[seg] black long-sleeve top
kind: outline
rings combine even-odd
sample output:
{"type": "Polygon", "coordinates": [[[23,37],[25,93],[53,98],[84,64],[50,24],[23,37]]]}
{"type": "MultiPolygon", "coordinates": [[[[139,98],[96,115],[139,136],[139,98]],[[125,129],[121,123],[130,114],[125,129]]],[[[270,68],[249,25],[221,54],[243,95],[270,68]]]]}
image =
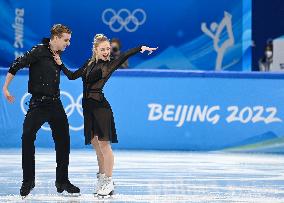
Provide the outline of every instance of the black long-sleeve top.
{"type": "Polygon", "coordinates": [[[94,99],[98,101],[102,101],[104,98],[104,94],[103,96],[102,90],[105,84],[113,72],[117,69],[118,69],[121,64],[131,56],[137,53],[141,50],[141,46],[137,47],[129,50],[121,55],[120,56],[120,57],[116,59],[111,61],[107,61],[99,60],[96,62],[91,62],[90,64],[90,59],[80,68],[74,72],[68,70],[62,63],[61,68],[64,73],[70,80],[74,80],[80,77],[82,77],[83,83],[83,98],[90,98],[94,99]]]}
{"type": "Polygon", "coordinates": [[[61,66],[57,65],[53,57],[53,55],[49,47],[49,39],[45,38],[41,41],[44,43],[35,46],[29,51],[24,54],[23,56],[19,57],[14,61],[10,67],[8,72],[14,75],[21,69],[25,67],[29,67],[29,73],[28,92],[33,95],[46,96],[58,97],[60,95],[60,91],[59,87],[61,66]]]}

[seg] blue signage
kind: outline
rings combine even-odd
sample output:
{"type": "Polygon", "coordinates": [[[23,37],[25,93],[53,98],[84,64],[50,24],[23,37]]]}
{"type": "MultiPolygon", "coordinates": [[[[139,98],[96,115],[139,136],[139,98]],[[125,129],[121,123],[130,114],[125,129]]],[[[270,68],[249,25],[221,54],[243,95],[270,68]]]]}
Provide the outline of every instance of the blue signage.
{"type": "Polygon", "coordinates": [[[129,62],[130,68],[141,69],[173,69],[196,70],[230,70],[240,71],[251,70],[251,0],[245,0],[224,0],[206,0],[154,1],[149,0],[139,1],[125,0],[121,1],[111,0],[104,1],[92,0],[84,0],[79,3],[75,0],[63,0],[59,1],[43,0],[39,1],[27,0],[23,1],[9,0],[2,0],[0,4],[1,8],[0,19],[0,45],[1,49],[0,60],[0,66],[5,67],[9,66],[12,60],[40,42],[42,37],[48,37],[50,28],[54,24],[60,23],[68,25],[73,30],[71,45],[63,54],[63,58],[68,67],[76,69],[91,55],[91,51],[93,38],[96,33],[104,33],[110,38],[119,38],[122,42],[122,51],[140,45],[148,45],[152,47],[158,46],[159,50],[150,58],[143,55],[137,55],[131,58],[129,62]]]}
{"type": "MultiPolygon", "coordinates": [[[[155,71],[149,72],[127,71],[123,70],[116,72],[106,85],[104,92],[112,107],[117,129],[119,143],[112,146],[121,149],[156,149],[179,150],[240,150],[283,152],[284,137],[284,109],[283,105],[284,97],[284,77],[280,74],[260,74],[254,73],[248,74],[225,73],[181,72],[166,71],[160,72],[155,71]]],[[[1,147],[19,147],[21,142],[22,125],[27,108],[26,103],[30,97],[27,93],[27,74],[18,74],[11,83],[10,91],[16,98],[15,104],[10,104],[1,96],[1,106],[0,113],[1,117],[0,128],[1,147]]],[[[61,76],[61,98],[69,119],[72,147],[84,147],[83,122],[81,102],[82,96],[82,81],[79,79],[75,81],[69,81],[65,76],[61,76]]],[[[45,123],[37,134],[37,146],[50,147],[53,143],[49,126],[45,123]]],[[[0,81],[4,81],[4,74],[0,81]]]]}

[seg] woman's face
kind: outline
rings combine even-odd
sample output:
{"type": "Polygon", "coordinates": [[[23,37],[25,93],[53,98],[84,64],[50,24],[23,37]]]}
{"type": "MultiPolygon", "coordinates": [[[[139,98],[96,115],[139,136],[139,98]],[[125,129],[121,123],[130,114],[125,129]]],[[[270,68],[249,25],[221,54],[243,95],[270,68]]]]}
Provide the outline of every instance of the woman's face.
{"type": "Polygon", "coordinates": [[[104,42],[99,43],[98,47],[96,49],[96,54],[99,60],[100,59],[105,61],[110,60],[110,51],[111,49],[110,42],[106,41],[102,41],[104,42]]]}

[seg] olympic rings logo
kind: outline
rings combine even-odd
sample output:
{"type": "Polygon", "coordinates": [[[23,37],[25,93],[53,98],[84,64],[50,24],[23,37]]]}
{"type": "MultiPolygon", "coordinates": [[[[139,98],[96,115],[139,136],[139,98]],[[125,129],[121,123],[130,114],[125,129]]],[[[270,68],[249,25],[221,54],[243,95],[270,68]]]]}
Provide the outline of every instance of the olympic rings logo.
{"type": "Polygon", "coordinates": [[[113,32],[120,32],[124,27],[126,31],[131,32],[135,32],[138,28],[141,25],[145,23],[146,19],[146,14],[144,10],[142,9],[135,9],[132,13],[128,10],[124,8],[119,10],[117,13],[112,9],[111,8],[104,10],[102,14],[102,21],[107,25],[108,25],[113,32]]]}
{"type": "MultiPolygon", "coordinates": [[[[74,113],[75,109],[82,118],[83,118],[83,111],[81,101],[83,97],[83,94],[80,94],[76,101],[74,99],[72,96],[72,95],[65,91],[60,91],[60,95],[66,98],[67,98],[68,104],[64,109],[66,114],[68,118],[74,113]]],[[[24,104],[28,101],[31,96],[31,94],[27,93],[25,93],[21,99],[21,101],[20,103],[22,112],[26,115],[27,111],[24,104]]],[[[79,131],[83,129],[84,128],[84,124],[83,124],[79,126],[75,126],[69,125],[70,129],[74,131],[79,131]]],[[[50,127],[44,126],[44,124],[41,128],[44,130],[49,131],[51,130],[50,127]]],[[[63,100],[66,101],[66,99],[63,100]]]]}

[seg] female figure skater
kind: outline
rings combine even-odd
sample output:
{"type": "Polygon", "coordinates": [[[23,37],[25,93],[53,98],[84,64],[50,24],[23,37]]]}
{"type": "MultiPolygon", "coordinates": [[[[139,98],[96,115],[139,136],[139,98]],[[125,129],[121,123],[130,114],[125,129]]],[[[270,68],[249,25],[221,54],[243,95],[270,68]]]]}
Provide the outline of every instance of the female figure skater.
{"type": "Polygon", "coordinates": [[[54,58],[57,64],[61,66],[63,71],[67,76],[69,80],[74,80],[82,76],[83,84],[83,98],[82,103],[84,119],[84,128],[85,144],[92,144],[95,149],[99,167],[99,171],[97,174],[98,181],[95,191],[96,195],[104,196],[111,195],[114,190],[114,186],[112,176],[114,162],[114,158],[110,142],[111,143],[118,143],[112,109],[110,105],[104,96],[103,92],[103,88],[105,84],[116,69],[131,56],[139,52],[149,51],[149,55],[158,48],[152,48],[145,46],[141,46],[129,50],[121,55],[117,59],[110,61],[110,56],[111,46],[107,37],[102,34],[98,34],[94,37],[93,48],[93,53],[91,58],[80,68],[74,72],[67,69],[61,61],[60,56],[56,53],[54,53],[54,58]]]}

